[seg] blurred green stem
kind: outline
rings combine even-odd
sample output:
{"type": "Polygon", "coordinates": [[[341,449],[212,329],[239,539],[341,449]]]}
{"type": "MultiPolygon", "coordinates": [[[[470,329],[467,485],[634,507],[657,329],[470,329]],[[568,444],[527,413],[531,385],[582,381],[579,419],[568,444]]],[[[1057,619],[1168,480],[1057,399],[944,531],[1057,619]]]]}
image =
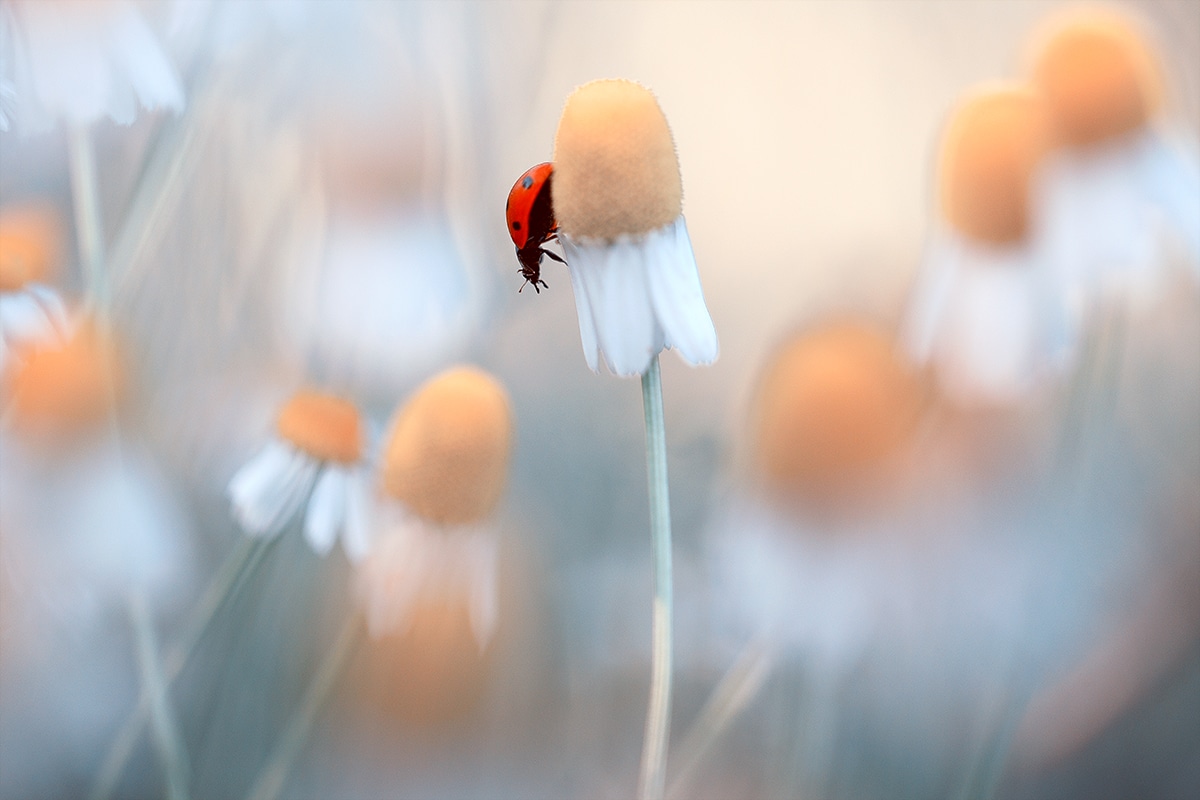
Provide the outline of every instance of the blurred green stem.
{"type": "Polygon", "coordinates": [[[275,800],[283,788],[292,764],[301,750],[316,717],[359,638],[362,631],[361,619],[357,613],[352,613],[344,624],[335,641],[291,717],[283,734],[257,778],[248,796],[252,800],[275,800]]]}
{"type": "MultiPolygon", "coordinates": [[[[194,609],[179,638],[166,654],[163,660],[164,682],[168,688],[181,672],[220,608],[239,588],[253,571],[274,540],[242,538],[235,549],[226,560],[194,609]]],[[[90,800],[106,800],[112,795],[150,714],[152,697],[144,687],[134,711],[126,721],[114,739],[88,796],[90,800]]]]}
{"type": "Polygon", "coordinates": [[[668,798],[684,798],[695,770],[725,729],[758,695],[773,666],[773,657],[765,641],[759,640],[748,645],[735,663],[717,685],[696,721],[677,749],[675,761],[678,765],[667,794],[668,798]]]}
{"type": "Polygon", "coordinates": [[[651,528],[654,556],[654,570],[652,680],[645,729],[638,797],[642,800],[661,800],[664,790],[666,753],[668,748],[672,671],[672,553],[664,417],[659,358],[655,355],[642,379],[642,386],[645,420],[648,480],[651,528]]]}
{"type": "Polygon", "coordinates": [[[104,266],[103,226],[101,222],[95,154],[89,131],[85,126],[74,125],[68,128],[68,150],[77,242],[87,304],[90,310],[101,323],[107,323],[109,312],[109,288],[104,266]]]}
{"type": "Polygon", "coordinates": [[[170,800],[188,800],[187,786],[189,769],[187,755],[182,743],[177,724],[169,704],[167,685],[158,657],[157,646],[152,625],[144,597],[139,591],[131,599],[131,613],[137,648],[137,655],[142,687],[142,696],[148,698],[155,744],[163,769],[166,786],[165,796],[170,800]]]}

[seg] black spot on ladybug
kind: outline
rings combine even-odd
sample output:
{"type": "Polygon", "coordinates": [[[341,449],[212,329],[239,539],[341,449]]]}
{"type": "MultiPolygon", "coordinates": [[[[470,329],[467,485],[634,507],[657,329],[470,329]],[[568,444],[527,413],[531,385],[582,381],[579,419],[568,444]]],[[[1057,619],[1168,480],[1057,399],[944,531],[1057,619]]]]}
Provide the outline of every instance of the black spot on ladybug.
{"type": "Polygon", "coordinates": [[[513,221],[512,225],[513,229],[518,231],[521,230],[521,223],[518,221],[513,221]]]}
{"type": "Polygon", "coordinates": [[[533,184],[533,180],[532,176],[527,176],[522,180],[522,186],[528,190],[533,184]]]}

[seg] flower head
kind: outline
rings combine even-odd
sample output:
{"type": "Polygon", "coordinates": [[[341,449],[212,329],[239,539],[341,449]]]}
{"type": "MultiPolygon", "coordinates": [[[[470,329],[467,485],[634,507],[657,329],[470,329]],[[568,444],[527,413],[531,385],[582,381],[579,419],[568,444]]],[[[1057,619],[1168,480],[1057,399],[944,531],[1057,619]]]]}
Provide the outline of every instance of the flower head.
{"type": "Polygon", "coordinates": [[[123,371],[117,349],[110,335],[90,322],[84,322],[64,341],[44,342],[24,349],[20,360],[9,365],[4,377],[6,392],[10,400],[9,410],[13,427],[44,442],[61,441],[86,434],[112,415],[121,392],[123,371]]]}
{"type": "Polygon", "coordinates": [[[691,364],[710,364],[717,358],[717,337],[703,297],[696,263],[682,213],[682,182],[671,132],[652,92],[637,84],[626,80],[602,80],[583,85],[568,98],[556,134],[554,161],[554,209],[575,295],[584,352],[589,368],[597,371],[601,352],[611,372],[624,377],[642,374],[663,347],[673,347],[691,364]]]}
{"type": "Polygon", "coordinates": [[[1007,245],[1025,240],[1031,229],[1031,196],[1034,174],[1049,146],[1049,131],[1044,109],[1037,95],[1026,87],[996,86],[977,91],[967,96],[954,111],[943,135],[939,167],[940,207],[946,221],[955,229],[973,240],[990,245],[1007,245]]]}
{"type": "Polygon", "coordinates": [[[922,390],[914,372],[899,358],[890,339],[870,325],[844,320],[789,339],[775,354],[762,375],[752,422],[752,444],[756,471],[773,490],[807,499],[826,497],[840,489],[853,488],[899,452],[910,442],[922,409],[922,390]]]}
{"type": "Polygon", "coordinates": [[[440,374],[423,385],[394,418],[382,455],[380,470],[381,497],[378,510],[381,533],[361,571],[361,592],[373,636],[406,630],[414,609],[431,598],[466,599],[472,629],[481,648],[488,642],[496,625],[496,565],[499,543],[491,520],[505,487],[512,443],[512,417],[507,392],[494,378],[480,370],[463,366],[440,374]]]}
{"type": "Polygon", "coordinates": [[[1152,297],[1171,250],[1167,243],[1174,238],[1186,248],[1195,269],[1200,270],[1200,165],[1194,142],[1175,141],[1166,124],[1155,124],[1162,108],[1166,75],[1149,32],[1134,18],[1113,9],[1082,6],[1051,17],[1031,39],[1029,77],[1046,100],[1060,147],[1048,175],[1048,230],[1054,238],[1055,257],[1071,282],[1080,287],[1086,300],[1096,287],[1105,293],[1113,288],[1152,297]]]}
{"type": "MultiPolygon", "coordinates": [[[[90,124],[106,116],[120,124],[129,124],[135,119],[138,106],[148,109],[165,108],[178,112],[183,108],[184,96],[181,80],[156,37],[136,6],[126,0],[14,0],[6,10],[15,24],[14,42],[21,45],[14,64],[14,100],[32,127],[43,127],[47,117],[81,125],[90,124]]],[[[9,128],[8,119],[0,117],[0,130],[9,128]]]]}
{"type": "Polygon", "coordinates": [[[244,530],[252,536],[275,536],[307,501],[304,525],[305,536],[314,550],[324,556],[340,536],[348,558],[359,561],[370,547],[369,502],[365,481],[358,464],[362,456],[364,435],[359,413],[351,402],[335,396],[307,390],[296,393],[282,408],[277,419],[277,437],[236,473],[228,486],[234,513],[244,530]]]}
{"type": "Polygon", "coordinates": [[[481,370],[463,367],[447,371],[425,384],[397,415],[383,451],[381,481],[385,491],[420,516],[434,523],[449,525],[477,523],[490,515],[498,504],[505,485],[512,442],[511,411],[507,394],[501,385],[481,370]]]}
{"type": "Polygon", "coordinates": [[[1067,349],[1065,311],[1059,285],[1043,256],[1040,177],[1051,143],[1051,130],[1044,104],[1036,92],[1024,86],[1001,84],[980,88],[967,95],[953,111],[944,131],[938,163],[939,210],[943,223],[935,228],[905,327],[906,348],[917,364],[936,363],[939,381],[955,400],[966,403],[1007,404],[1025,397],[1048,368],[1061,362],[1067,349]]]}
{"type": "Polygon", "coordinates": [[[1046,98],[1053,113],[1059,136],[1071,146],[1087,146],[1130,134],[1144,127],[1161,105],[1162,85],[1161,70],[1154,53],[1132,20],[1111,10],[1084,7],[1053,18],[1034,36],[1032,69],[1034,81],[1046,98]]]}
{"type": "Polygon", "coordinates": [[[65,306],[55,291],[45,284],[59,268],[63,238],[61,221],[51,206],[31,205],[7,207],[0,211],[0,370],[22,345],[56,340],[65,336],[69,327],[65,306]]]}

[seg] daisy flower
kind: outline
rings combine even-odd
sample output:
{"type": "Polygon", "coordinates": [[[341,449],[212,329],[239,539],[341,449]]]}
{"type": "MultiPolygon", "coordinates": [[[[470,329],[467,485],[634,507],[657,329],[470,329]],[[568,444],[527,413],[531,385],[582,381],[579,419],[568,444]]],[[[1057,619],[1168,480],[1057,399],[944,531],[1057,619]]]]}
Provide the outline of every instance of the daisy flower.
{"type": "Polygon", "coordinates": [[[627,80],[600,80],[583,85],[568,97],[557,131],[554,154],[554,210],[575,296],[584,353],[589,367],[598,372],[601,354],[610,371],[622,378],[644,374],[653,358],[665,347],[674,348],[690,365],[710,364],[718,357],[718,339],[704,299],[694,255],[682,212],[682,183],[672,134],[652,92],[627,80]]]}
{"type": "Polygon", "coordinates": [[[417,607],[429,599],[466,599],[471,628],[481,651],[492,637],[497,621],[497,560],[499,544],[494,516],[506,483],[513,436],[512,416],[507,392],[491,375],[472,367],[458,367],[442,373],[423,385],[394,418],[381,458],[377,520],[380,533],[360,570],[360,589],[372,637],[406,631],[417,607]]]}
{"type": "MultiPolygon", "coordinates": [[[[139,105],[148,110],[166,108],[179,113],[185,102],[180,77],[137,7],[126,0],[12,0],[0,9],[0,26],[10,29],[2,32],[13,52],[11,86],[18,117],[30,128],[48,127],[51,120],[61,119],[71,125],[85,126],[107,117],[120,124],[129,124],[135,119],[139,105]]],[[[4,130],[11,126],[10,119],[0,119],[4,130]]]]}
{"type": "Polygon", "coordinates": [[[1020,86],[997,85],[978,89],[958,103],[943,134],[939,159],[939,217],[906,319],[906,347],[917,364],[934,364],[941,385],[951,399],[962,404],[1005,405],[1025,398],[1060,367],[1070,349],[1060,287],[1046,261],[1039,230],[1037,178],[1051,139],[1044,107],[1035,92],[1020,86]]]}
{"type": "Polygon", "coordinates": [[[56,214],[45,206],[23,206],[0,209],[0,372],[14,356],[14,350],[28,344],[58,340],[67,335],[69,324],[66,309],[57,292],[45,283],[58,267],[60,261],[61,225],[56,214]]]}
{"type": "Polygon", "coordinates": [[[1194,143],[1176,140],[1161,119],[1164,90],[1164,72],[1152,39],[1134,20],[1110,8],[1080,7],[1053,17],[1032,37],[1029,56],[1031,80],[1045,97],[1060,145],[1048,169],[1048,230],[1055,238],[1056,253],[1081,300],[1106,286],[1151,290],[1160,276],[1173,244],[1182,246],[1195,270],[1200,270],[1200,168],[1194,143]]]}
{"type": "Polygon", "coordinates": [[[276,437],[234,475],[227,489],[235,516],[245,532],[253,537],[275,537],[305,504],[304,535],[315,552],[325,556],[340,536],[347,557],[356,562],[365,556],[370,546],[369,507],[365,477],[359,464],[363,454],[363,434],[360,414],[351,402],[335,396],[306,390],[298,392],[285,404],[277,419],[276,437]]]}

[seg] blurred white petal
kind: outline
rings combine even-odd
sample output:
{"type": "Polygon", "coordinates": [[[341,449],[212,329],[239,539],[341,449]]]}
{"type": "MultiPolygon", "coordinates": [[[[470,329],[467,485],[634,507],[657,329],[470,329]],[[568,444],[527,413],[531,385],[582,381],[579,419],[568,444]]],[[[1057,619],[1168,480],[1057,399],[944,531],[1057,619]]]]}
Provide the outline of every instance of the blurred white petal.
{"type": "Polygon", "coordinates": [[[185,104],[181,79],[157,39],[135,6],[123,0],[20,0],[11,6],[24,46],[16,58],[24,60],[13,67],[20,83],[24,82],[32,96],[24,96],[19,85],[17,102],[31,107],[20,109],[36,128],[43,122],[42,115],[80,125],[90,124],[106,116],[123,125],[132,122],[139,104],[146,109],[166,108],[179,112],[185,104]]]}
{"type": "Polygon", "coordinates": [[[599,349],[594,312],[587,292],[584,287],[581,275],[603,267],[603,255],[590,248],[578,248],[566,238],[560,236],[569,266],[568,271],[571,279],[579,323],[582,347],[588,367],[594,372],[599,371],[599,349]]]}
{"type": "Polygon", "coordinates": [[[485,533],[477,533],[470,538],[466,555],[468,568],[466,589],[468,593],[469,615],[472,631],[481,650],[489,643],[495,631],[498,615],[497,561],[498,543],[496,538],[485,533]]]}
{"type": "Polygon", "coordinates": [[[318,462],[282,442],[272,441],[257,455],[237,472],[231,480],[228,489],[235,517],[246,533],[253,536],[273,536],[278,534],[304,503],[310,492],[319,466],[318,462]]]}
{"type": "Polygon", "coordinates": [[[351,563],[358,563],[369,554],[373,542],[372,525],[372,501],[368,476],[359,468],[348,473],[346,484],[346,508],[342,542],[344,551],[351,563]]]}
{"type": "Polygon", "coordinates": [[[346,505],[347,475],[343,468],[331,464],[323,467],[310,498],[304,524],[305,537],[316,554],[324,556],[330,551],[346,519],[346,505]]]}

